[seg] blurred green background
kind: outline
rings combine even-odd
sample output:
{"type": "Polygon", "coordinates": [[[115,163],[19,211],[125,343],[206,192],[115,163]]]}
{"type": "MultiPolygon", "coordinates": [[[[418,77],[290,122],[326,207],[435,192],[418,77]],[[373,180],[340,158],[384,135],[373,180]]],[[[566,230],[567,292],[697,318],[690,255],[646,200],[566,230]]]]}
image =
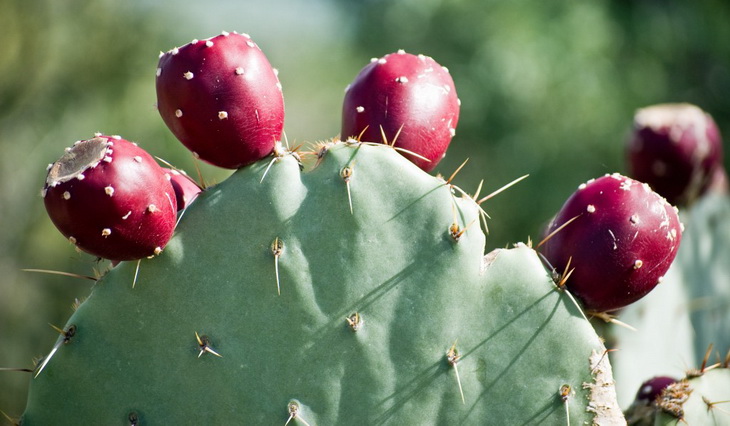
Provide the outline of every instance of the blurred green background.
{"type": "MultiPolygon", "coordinates": [[[[448,176],[467,157],[471,159],[455,183],[471,193],[484,178],[483,195],[528,172],[530,178],[483,205],[492,217],[487,250],[537,237],[542,226],[581,182],[608,172],[624,171],[623,146],[636,108],[659,102],[693,102],[712,114],[727,136],[730,130],[730,2],[723,0],[670,1],[666,0],[527,1],[453,0],[275,0],[198,2],[163,0],[5,0],[0,2],[0,311],[0,367],[32,367],[32,358],[47,354],[56,338],[48,324],[64,325],[74,300],[88,295],[91,281],[23,272],[21,268],[39,268],[93,274],[95,259],[75,252],[47,219],[40,194],[47,164],[56,160],[65,147],[98,131],[121,135],[181,168],[195,172],[191,156],[167,130],[155,109],[154,77],[158,52],[227,30],[250,33],[280,72],[286,103],[286,132],[291,143],[322,140],[338,134],[342,91],[369,59],[400,49],[430,55],[451,70],[462,104],[460,124],[447,156],[435,170],[448,176]]],[[[17,417],[22,413],[30,374],[0,371],[0,410],[17,417]]],[[[231,172],[203,165],[202,172],[208,181],[221,181],[231,172]]]]}

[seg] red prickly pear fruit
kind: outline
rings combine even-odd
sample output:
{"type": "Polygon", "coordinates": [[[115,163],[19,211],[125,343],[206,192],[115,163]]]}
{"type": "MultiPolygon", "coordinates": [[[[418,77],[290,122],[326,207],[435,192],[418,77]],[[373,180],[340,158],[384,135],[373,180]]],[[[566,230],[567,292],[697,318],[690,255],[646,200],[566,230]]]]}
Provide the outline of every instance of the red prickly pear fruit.
{"type": "Polygon", "coordinates": [[[612,174],[584,183],[565,203],[552,222],[549,232],[553,232],[569,221],[576,218],[552,236],[544,245],[544,254],[553,267],[560,272],[575,268],[566,283],[567,288],[581,301],[586,310],[598,312],[617,310],[643,297],[659,283],[674,259],[680,244],[683,228],[676,209],[647,185],[618,174],[612,174]]]}
{"type": "Polygon", "coordinates": [[[43,191],[44,203],[51,220],[61,233],[82,250],[96,256],[118,261],[138,259],[157,254],[163,249],[172,236],[176,222],[176,202],[173,188],[165,172],[148,153],[133,143],[116,136],[111,137],[99,135],[91,139],[77,142],[57,161],[50,166],[43,191]]]}
{"type": "Polygon", "coordinates": [[[429,57],[422,55],[413,55],[400,51],[373,60],[363,68],[347,89],[343,104],[341,137],[359,137],[361,141],[382,142],[384,137],[389,144],[395,139],[395,146],[415,153],[427,160],[406,153],[408,159],[425,171],[432,171],[443,157],[453,136],[458,122],[460,104],[452,78],[447,69],[429,57]]]}
{"type": "Polygon", "coordinates": [[[712,117],[697,106],[686,104],[661,104],[639,109],[635,114],[633,131],[628,143],[627,153],[631,177],[648,184],[672,204],[687,205],[708,190],[717,169],[723,169],[723,153],[721,136],[717,126],[712,117]]]}
{"type": "Polygon", "coordinates": [[[156,87],[159,113],[174,135],[199,158],[216,166],[234,169],[250,164],[269,155],[282,134],[284,118],[284,100],[277,74],[261,50],[247,34],[225,33],[206,40],[194,40],[186,45],[161,54],[157,71],[156,87]]]}
{"type": "Polygon", "coordinates": [[[163,168],[168,175],[174,191],[177,205],[177,210],[180,211],[186,208],[198,195],[202,191],[201,187],[186,174],[182,171],[167,168],[163,168]]]}
{"type": "Polygon", "coordinates": [[[677,379],[666,376],[658,376],[650,379],[641,384],[641,385],[634,400],[638,403],[649,404],[653,404],[662,393],[662,391],[670,385],[677,382],[677,379]]]}

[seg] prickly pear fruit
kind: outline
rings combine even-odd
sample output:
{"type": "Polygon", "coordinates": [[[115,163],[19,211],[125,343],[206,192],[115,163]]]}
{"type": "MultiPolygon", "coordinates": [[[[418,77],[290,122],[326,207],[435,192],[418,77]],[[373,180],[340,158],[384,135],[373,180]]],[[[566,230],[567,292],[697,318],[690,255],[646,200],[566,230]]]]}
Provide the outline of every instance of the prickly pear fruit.
{"type": "Polygon", "coordinates": [[[284,118],[284,101],[277,74],[259,47],[247,34],[225,33],[206,40],[195,40],[179,48],[175,48],[161,55],[158,66],[156,84],[159,113],[174,135],[189,149],[205,161],[220,167],[234,169],[254,162],[270,154],[282,133],[284,118]]]}
{"type": "Polygon", "coordinates": [[[681,240],[682,228],[677,211],[647,185],[618,174],[612,174],[584,183],[565,203],[550,226],[550,232],[554,231],[575,217],[574,220],[556,233],[545,243],[545,255],[557,271],[575,268],[566,283],[568,289],[581,300],[587,310],[603,312],[619,309],[643,297],[660,282],[676,255],[681,240]]]}
{"type": "Polygon", "coordinates": [[[111,137],[99,135],[94,138],[77,142],[57,161],[50,165],[43,192],[45,206],[51,219],[60,232],[79,248],[93,255],[114,260],[131,260],[158,254],[172,236],[176,221],[176,202],[173,188],[164,171],[147,152],[133,143],[116,136],[111,137]]]}
{"type": "Polygon", "coordinates": [[[666,376],[657,376],[646,381],[642,384],[636,396],[636,400],[646,403],[653,403],[666,387],[678,381],[675,378],[666,376]]]}
{"type": "Polygon", "coordinates": [[[429,57],[422,55],[411,55],[401,50],[396,53],[389,54],[366,65],[348,87],[343,104],[341,138],[358,137],[363,141],[395,143],[395,146],[417,154],[423,159],[406,153],[406,157],[425,171],[431,171],[443,157],[456,129],[460,104],[452,79],[447,69],[429,57]]]}
{"type": "Polygon", "coordinates": [[[198,195],[202,190],[200,186],[196,183],[182,171],[166,168],[164,169],[169,177],[174,191],[177,205],[177,210],[180,211],[186,208],[198,195]]]}
{"type": "Polygon", "coordinates": [[[631,177],[648,184],[672,204],[687,205],[707,190],[717,169],[723,169],[722,140],[717,126],[711,116],[695,105],[685,104],[660,104],[638,110],[635,115],[633,132],[629,140],[627,152],[631,177]]]}

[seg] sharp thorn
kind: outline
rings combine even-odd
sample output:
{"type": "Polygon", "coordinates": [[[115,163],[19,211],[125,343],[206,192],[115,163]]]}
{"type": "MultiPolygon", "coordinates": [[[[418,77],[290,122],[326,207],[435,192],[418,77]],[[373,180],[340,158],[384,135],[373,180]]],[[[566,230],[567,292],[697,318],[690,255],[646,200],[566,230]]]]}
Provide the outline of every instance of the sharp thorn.
{"type": "Polygon", "coordinates": [[[384,129],[382,125],[379,126],[383,144],[388,145],[389,145],[384,129]]]}
{"type": "Polygon", "coordinates": [[[714,344],[710,343],[707,349],[701,365],[700,372],[705,372],[707,364],[707,360],[708,361],[712,351],[713,345],[714,344]]]}
{"type": "Polygon", "coordinates": [[[480,204],[488,200],[502,192],[518,183],[523,180],[530,176],[527,174],[521,177],[516,179],[509,183],[494,191],[488,195],[478,201],[477,200],[477,204],[480,204]]]}
{"type": "Polygon", "coordinates": [[[282,131],[283,139],[284,137],[285,144],[287,148],[288,151],[290,147],[288,139],[286,132],[287,131],[282,131]]]}
{"type": "Polygon", "coordinates": [[[50,353],[45,357],[40,365],[37,370],[34,376],[34,379],[38,377],[43,370],[50,361],[63,342],[63,340],[61,340],[56,343],[53,347],[50,353]]]}
{"type": "Polygon", "coordinates": [[[352,201],[350,185],[349,180],[346,183],[348,195],[348,199],[350,211],[353,216],[354,214],[354,213],[352,201]]]}
{"type": "Polygon", "coordinates": [[[469,158],[467,158],[451,175],[447,180],[446,183],[450,185],[453,180],[456,176],[466,164],[469,160],[469,158]]]}
{"type": "Polygon", "coordinates": [[[99,280],[92,276],[78,274],[60,271],[40,269],[29,268],[21,269],[21,271],[27,272],[42,273],[47,274],[64,276],[69,277],[95,281],[99,280]]]}
{"type": "Polygon", "coordinates": [[[605,322],[617,325],[618,326],[623,327],[629,330],[636,332],[637,330],[636,328],[628,324],[617,319],[613,316],[605,312],[599,312],[591,311],[587,313],[593,317],[599,318],[605,322]]]}
{"type": "Polygon", "coordinates": [[[187,204],[183,209],[180,214],[175,224],[175,229],[176,229],[183,217],[186,211],[189,206],[189,204],[187,204]]]}
{"type": "Polygon", "coordinates": [[[203,189],[207,188],[207,185],[204,179],[200,168],[199,161],[198,157],[195,155],[193,155],[193,163],[200,182],[198,186],[203,189]]]}
{"type": "Polygon", "coordinates": [[[140,269],[141,259],[138,259],[136,266],[135,271],[133,278],[133,283],[132,287],[133,289],[135,288],[138,277],[139,271],[140,269]]]}
{"type": "Polygon", "coordinates": [[[277,254],[275,257],[275,270],[276,278],[277,290],[277,294],[280,295],[280,280],[279,275],[278,260],[279,256],[277,254]]]}
{"type": "MultiPolygon", "coordinates": [[[[368,129],[369,127],[369,125],[366,125],[357,137],[356,140],[359,142],[361,142],[361,139],[362,137],[368,129]]],[[[382,131],[382,126],[381,128],[381,133],[382,131]]]]}
{"type": "Polygon", "coordinates": [[[476,189],[474,196],[471,198],[476,201],[479,197],[484,181],[484,179],[482,179],[479,184],[477,190],[476,189]]]}
{"type": "Polygon", "coordinates": [[[0,367],[0,371],[5,371],[24,372],[28,372],[32,373],[33,371],[32,369],[22,368],[14,368],[0,367]]]}
{"type": "Polygon", "coordinates": [[[278,158],[276,157],[274,157],[269,163],[262,176],[260,183],[262,183],[265,177],[274,163],[275,162],[276,162],[278,158]]]}
{"type": "Polygon", "coordinates": [[[536,247],[537,250],[539,248],[548,241],[555,235],[571,223],[580,217],[583,214],[579,214],[570,219],[563,224],[559,227],[550,233],[544,238],[540,241],[536,247]]]}
{"type": "Polygon", "coordinates": [[[617,349],[613,348],[615,349],[608,349],[604,350],[604,352],[602,356],[596,364],[594,368],[591,370],[591,374],[594,374],[595,372],[599,367],[604,358],[606,357],[609,352],[614,352],[619,350],[617,349]]]}
{"type": "MultiPolygon", "coordinates": [[[[391,143],[389,144],[391,147],[395,147],[396,142],[399,136],[400,135],[405,123],[403,123],[399,128],[391,143]]],[[[381,125],[381,129],[382,131],[382,127],[381,125]]]]}
{"type": "Polygon", "coordinates": [[[401,147],[393,147],[396,151],[404,153],[418,158],[427,162],[431,162],[431,160],[421,155],[414,152],[401,147]]]}

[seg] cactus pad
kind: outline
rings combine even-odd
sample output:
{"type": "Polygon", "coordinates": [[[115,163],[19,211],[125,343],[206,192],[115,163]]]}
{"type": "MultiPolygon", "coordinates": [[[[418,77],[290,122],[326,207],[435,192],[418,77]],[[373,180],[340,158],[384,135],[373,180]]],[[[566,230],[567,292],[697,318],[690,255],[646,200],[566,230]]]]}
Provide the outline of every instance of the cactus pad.
{"type": "Polygon", "coordinates": [[[135,262],[124,262],[105,275],[67,323],[53,358],[32,382],[23,424],[306,424],[558,424],[592,422],[620,425],[624,420],[616,404],[611,373],[603,345],[568,294],[557,289],[534,251],[523,245],[484,254],[485,237],[478,225],[479,211],[472,198],[456,196],[448,184],[423,172],[389,147],[339,143],[323,146],[320,161],[313,170],[302,173],[295,155],[285,155],[240,169],[225,181],[202,192],[186,212],[163,255],[142,261],[134,289],[135,262]]]}

